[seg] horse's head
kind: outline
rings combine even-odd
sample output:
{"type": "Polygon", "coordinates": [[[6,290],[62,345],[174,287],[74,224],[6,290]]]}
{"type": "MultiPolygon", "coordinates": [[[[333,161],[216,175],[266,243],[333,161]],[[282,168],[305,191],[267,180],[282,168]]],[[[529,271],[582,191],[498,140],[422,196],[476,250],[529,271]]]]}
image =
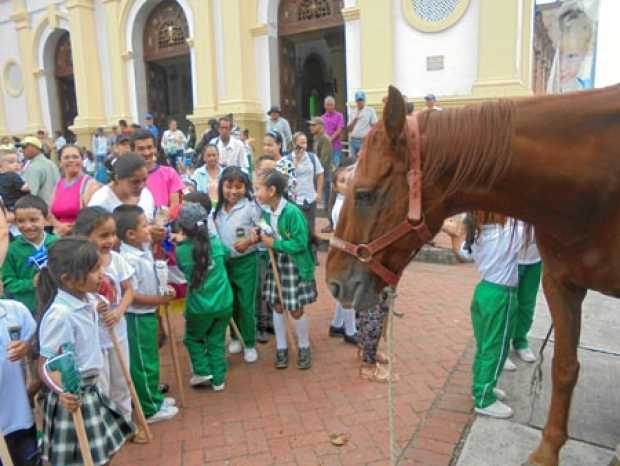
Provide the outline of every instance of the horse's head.
{"type": "MultiPolygon", "coordinates": [[[[414,137],[407,118],[404,98],[396,88],[390,86],[388,98],[383,113],[383,120],[376,124],[367,137],[347,192],[334,237],[354,245],[367,244],[389,232],[405,221],[408,214],[410,193],[408,178],[411,162],[411,150],[414,143],[414,137]]],[[[327,283],[332,293],[345,307],[366,308],[376,304],[386,283],[384,279],[372,272],[366,263],[353,256],[335,248],[331,248],[327,262],[327,283]]],[[[395,274],[399,275],[411,259],[413,252],[422,246],[417,235],[406,234],[383,249],[374,256],[375,260],[395,274]]],[[[429,223],[428,216],[426,220],[435,233],[439,227],[441,220],[429,223]]]]}

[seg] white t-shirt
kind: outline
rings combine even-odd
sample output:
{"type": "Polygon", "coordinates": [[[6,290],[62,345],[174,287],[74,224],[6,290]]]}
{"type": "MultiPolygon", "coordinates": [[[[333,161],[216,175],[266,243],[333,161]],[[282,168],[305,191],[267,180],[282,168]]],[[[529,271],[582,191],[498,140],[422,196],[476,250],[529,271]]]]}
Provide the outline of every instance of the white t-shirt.
{"type": "MultiPolygon", "coordinates": [[[[115,208],[123,204],[110,187],[109,185],[105,185],[95,192],[88,204],[89,207],[94,206],[100,206],[111,212],[113,212],[115,208]]],[[[154,198],[148,188],[144,187],[141,192],[138,205],[143,209],[148,222],[150,223],[154,220],[155,206],[154,198]]]]}
{"type": "Polygon", "coordinates": [[[482,280],[492,283],[512,287],[518,286],[518,254],[524,243],[523,235],[518,228],[514,230],[512,221],[508,221],[505,226],[495,224],[483,225],[478,236],[472,245],[472,252],[471,256],[462,246],[459,254],[465,258],[473,257],[478,267],[482,280]]]}
{"type": "Polygon", "coordinates": [[[303,205],[305,201],[310,204],[316,201],[317,193],[315,186],[315,177],[324,173],[324,170],[318,158],[315,154],[305,152],[301,160],[295,164],[295,155],[292,153],[292,160],[295,167],[295,171],[297,182],[295,201],[298,205],[303,205]]]}
{"type": "MultiPolygon", "coordinates": [[[[103,268],[104,276],[104,280],[108,281],[110,286],[105,297],[110,303],[110,310],[115,309],[120,303],[122,299],[122,282],[130,279],[134,276],[135,272],[132,266],[117,252],[111,250],[111,261],[109,265],[103,268]]],[[[109,335],[108,330],[101,318],[99,322],[100,342],[101,348],[106,349],[111,348],[113,345],[109,335]]],[[[124,315],[114,328],[117,339],[121,342],[127,339],[127,327],[124,315]]]]}
{"type": "Polygon", "coordinates": [[[29,310],[22,304],[16,301],[3,299],[0,302],[0,434],[7,435],[16,431],[31,428],[34,422],[27,394],[27,389],[21,367],[21,361],[12,362],[8,361],[7,347],[11,341],[8,328],[17,326],[21,327],[19,341],[29,340],[36,331],[36,324],[29,310]]]}
{"type": "MultiPolygon", "coordinates": [[[[135,271],[132,277],[132,285],[135,293],[146,295],[155,296],[159,294],[159,290],[154,261],[151,251],[147,250],[138,249],[123,242],[120,247],[120,252],[123,257],[135,271]]],[[[146,306],[133,304],[129,307],[128,312],[136,314],[144,314],[153,313],[157,310],[157,306],[146,306]]]]}
{"type": "MultiPolygon", "coordinates": [[[[536,264],[541,261],[540,253],[537,247],[536,240],[534,232],[529,241],[524,241],[523,247],[519,253],[518,260],[519,265],[529,265],[536,264]]],[[[525,224],[519,220],[519,225],[518,227],[524,236],[525,239],[525,224]]]]}
{"type": "Polygon", "coordinates": [[[369,133],[373,125],[378,121],[376,113],[374,109],[365,105],[360,111],[357,107],[351,111],[350,118],[351,121],[357,117],[359,117],[357,122],[350,133],[350,137],[362,139],[369,133]]]}
{"type": "Polygon", "coordinates": [[[239,140],[231,136],[227,145],[226,146],[219,136],[211,141],[211,144],[216,144],[218,148],[220,158],[219,160],[221,167],[236,166],[241,168],[247,172],[249,168],[249,163],[246,150],[244,144],[239,140]]]}

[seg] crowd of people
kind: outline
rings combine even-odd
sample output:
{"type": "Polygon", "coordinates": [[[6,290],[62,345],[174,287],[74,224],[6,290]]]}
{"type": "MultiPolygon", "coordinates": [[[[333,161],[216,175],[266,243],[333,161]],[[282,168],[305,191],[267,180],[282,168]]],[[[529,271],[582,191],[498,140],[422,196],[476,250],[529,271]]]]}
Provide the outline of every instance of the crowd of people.
{"type": "MultiPolygon", "coordinates": [[[[306,122],[310,132],[293,131],[277,106],[270,107],[260,156],[256,141],[228,115],[212,121],[200,139],[183,133],[172,118],[162,133],[148,113],[143,125],[128,125],[124,120],[108,134],[98,129],[89,148],[80,147],[60,134],[50,143],[44,133],[13,141],[3,138],[0,148],[0,254],[3,294],[0,304],[0,366],[0,427],[16,464],[35,465],[42,461],[61,466],[82,464],[78,435],[70,414],[81,408],[88,433],[94,464],[106,464],[128,439],[141,444],[146,436],[131,420],[136,408],[122,369],[126,360],[141,409],[149,423],[171,420],[180,411],[160,379],[159,349],[167,338],[158,312],[175,299],[185,299],[185,346],[191,362],[188,386],[225,390],[228,355],[241,354],[248,365],[259,359],[258,345],[275,337],[274,367],[285,370],[289,364],[288,317],[293,321],[297,369],[308,370],[313,362],[307,308],[318,299],[315,274],[318,258],[315,238],[317,210],[326,210],[330,225],[321,231],[330,233],[337,223],[356,158],[377,117],[361,90],[347,125],[332,96],[324,100],[325,113],[306,122]],[[342,151],[345,131],[349,136],[348,152],[342,151]],[[67,390],[73,375],[77,390],[67,390]],[[37,408],[42,421],[35,425],[37,408]]],[[[527,282],[530,290],[517,300],[532,309],[537,289],[536,270],[518,282],[517,255],[526,234],[507,240],[511,222],[486,216],[462,248],[459,228],[448,222],[444,229],[454,237],[458,257],[475,257],[483,277],[472,303],[472,317],[478,348],[474,370],[473,393],[479,413],[504,418],[512,411],[500,401],[506,395],[495,386],[502,367],[511,368],[507,355],[516,303],[516,287],[527,282]]],[[[381,304],[362,314],[337,304],[327,332],[358,348],[363,380],[387,382],[387,358],[378,348],[388,308],[381,304]]],[[[536,360],[526,344],[532,313],[529,309],[512,341],[522,360],[536,360]]],[[[441,111],[432,95],[426,98],[428,110],[441,111]]]]}

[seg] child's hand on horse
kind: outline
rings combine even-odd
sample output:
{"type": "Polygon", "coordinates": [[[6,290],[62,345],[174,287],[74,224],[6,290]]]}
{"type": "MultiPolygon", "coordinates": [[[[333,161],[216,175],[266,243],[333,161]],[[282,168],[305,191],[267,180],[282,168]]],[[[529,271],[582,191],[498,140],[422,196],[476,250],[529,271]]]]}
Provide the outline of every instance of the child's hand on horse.
{"type": "Polygon", "coordinates": [[[75,412],[79,407],[79,402],[77,396],[70,393],[64,392],[59,395],[59,400],[61,405],[71,413],[75,412]]]}

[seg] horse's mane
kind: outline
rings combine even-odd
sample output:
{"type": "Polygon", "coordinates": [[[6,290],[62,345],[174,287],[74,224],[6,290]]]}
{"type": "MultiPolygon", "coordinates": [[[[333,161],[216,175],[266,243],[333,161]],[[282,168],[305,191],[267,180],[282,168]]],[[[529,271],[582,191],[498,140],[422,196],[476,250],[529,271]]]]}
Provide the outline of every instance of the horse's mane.
{"type": "Polygon", "coordinates": [[[515,104],[509,99],[472,105],[459,109],[450,109],[442,111],[423,111],[418,116],[422,137],[422,159],[423,181],[426,186],[435,185],[448,175],[449,180],[444,192],[443,198],[451,195],[460,190],[472,188],[481,189],[488,189],[505,175],[510,166],[512,158],[512,126],[515,104]]]}

